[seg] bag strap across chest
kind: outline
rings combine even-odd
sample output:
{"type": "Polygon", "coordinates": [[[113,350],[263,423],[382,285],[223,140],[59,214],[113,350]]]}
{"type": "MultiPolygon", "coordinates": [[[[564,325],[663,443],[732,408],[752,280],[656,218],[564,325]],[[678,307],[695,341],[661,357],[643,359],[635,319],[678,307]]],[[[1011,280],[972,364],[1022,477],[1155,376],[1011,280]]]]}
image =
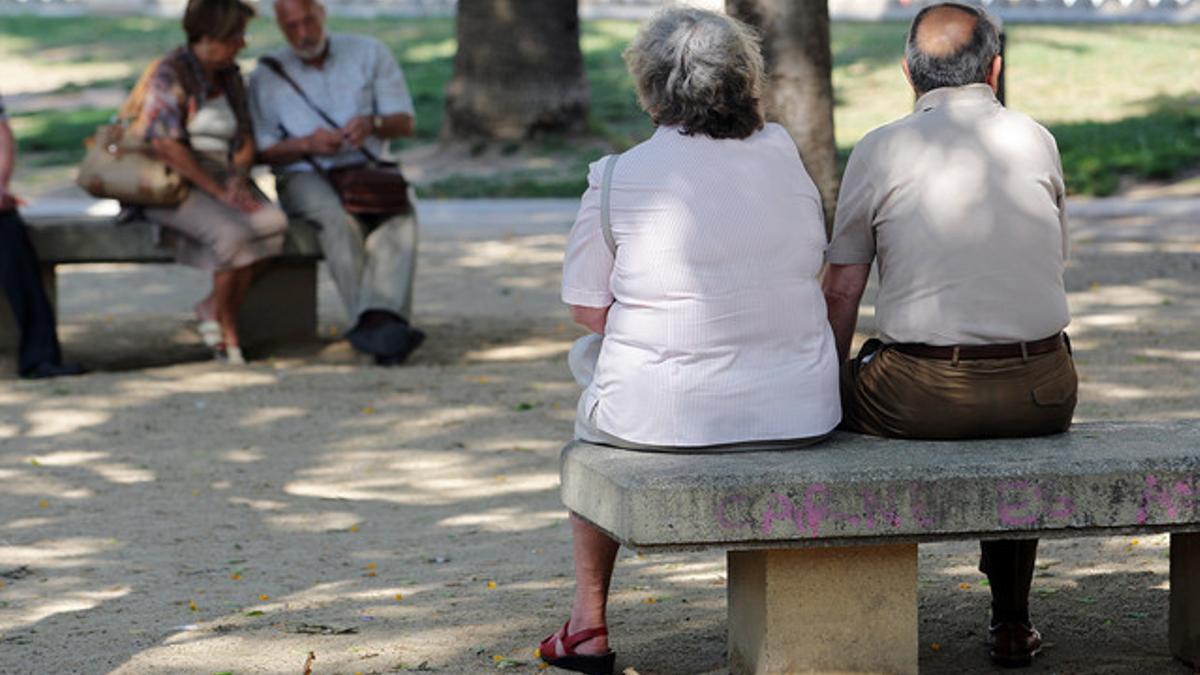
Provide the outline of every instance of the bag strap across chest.
{"type": "Polygon", "coordinates": [[[613,173],[620,154],[614,154],[609,157],[605,164],[601,186],[601,227],[603,236],[609,250],[615,257],[617,246],[612,232],[610,216],[611,186],[613,173]]]}

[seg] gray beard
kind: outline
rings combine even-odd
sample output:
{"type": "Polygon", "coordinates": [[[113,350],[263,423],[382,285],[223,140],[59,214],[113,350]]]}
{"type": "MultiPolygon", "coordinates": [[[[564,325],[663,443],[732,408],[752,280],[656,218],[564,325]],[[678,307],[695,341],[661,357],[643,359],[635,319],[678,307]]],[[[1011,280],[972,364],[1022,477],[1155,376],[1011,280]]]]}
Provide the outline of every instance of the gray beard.
{"type": "Polygon", "coordinates": [[[309,49],[303,49],[291,47],[292,51],[303,61],[311,61],[320,57],[324,52],[328,43],[328,35],[322,37],[321,43],[309,49]]]}

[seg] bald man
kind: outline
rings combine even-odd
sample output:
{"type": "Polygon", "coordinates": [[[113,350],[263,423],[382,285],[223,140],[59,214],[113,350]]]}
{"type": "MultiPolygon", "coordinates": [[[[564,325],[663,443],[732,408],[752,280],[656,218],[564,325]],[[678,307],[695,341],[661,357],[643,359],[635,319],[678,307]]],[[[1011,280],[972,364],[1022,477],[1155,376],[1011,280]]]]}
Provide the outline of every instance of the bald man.
{"type": "MultiPolygon", "coordinates": [[[[910,27],[903,69],[917,97],[913,113],[864,137],[853,150],[843,180],[822,284],[842,368],[843,429],[886,437],[936,439],[1033,436],[1066,432],[1076,403],[1077,380],[1064,329],[1070,320],[1062,277],[1067,251],[1064,187],[1056,144],[1049,132],[1023,114],[1007,110],[994,97],[1002,68],[997,30],[982,9],[949,3],[922,8],[910,27]],[[878,265],[879,289],[874,310],[879,337],[868,340],[854,359],[847,360],[872,262],[878,265]]],[[[1041,647],[1041,637],[1029,619],[1028,597],[1036,555],[1037,540],[983,541],[980,569],[988,576],[992,593],[991,659],[1005,666],[1027,666],[1041,647]]]]}
{"type": "Polygon", "coordinates": [[[330,169],[365,163],[364,149],[376,157],[387,156],[389,140],[414,133],[414,108],[402,71],[386,46],[372,37],[325,32],[326,9],[316,0],[277,0],[274,5],[276,21],[289,46],[263,57],[249,79],[250,104],[259,156],[273,166],[281,205],[291,218],[305,220],[316,226],[326,262],[353,325],[345,336],[357,350],[372,356],[379,365],[398,365],[423,342],[424,333],[410,325],[417,242],[415,219],[408,215],[357,217],[343,210],[338,195],[323,173],[330,169]],[[268,65],[269,60],[279,67],[287,78],[268,65]],[[303,95],[287,81],[288,77],[298,85],[303,95]],[[321,112],[333,120],[327,123],[321,112]]]}

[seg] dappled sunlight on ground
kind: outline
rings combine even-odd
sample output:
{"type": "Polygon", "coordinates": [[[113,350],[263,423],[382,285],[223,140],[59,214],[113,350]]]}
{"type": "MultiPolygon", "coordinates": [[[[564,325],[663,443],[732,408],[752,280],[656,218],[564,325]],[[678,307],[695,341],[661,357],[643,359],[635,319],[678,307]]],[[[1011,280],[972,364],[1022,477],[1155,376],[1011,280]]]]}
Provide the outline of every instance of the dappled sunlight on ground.
{"type": "MultiPolygon", "coordinates": [[[[0,395],[0,671],[121,673],[302,672],[309,651],[316,653],[314,672],[379,673],[424,667],[444,672],[488,672],[509,661],[520,672],[534,672],[532,648],[567,617],[572,590],[569,524],[558,497],[558,452],[570,435],[577,392],[563,361],[572,340],[580,334],[557,301],[560,252],[568,221],[528,234],[493,237],[444,232],[423,241],[416,320],[431,336],[409,365],[394,369],[369,368],[332,338],[259,357],[242,370],[209,363],[183,324],[193,279],[156,266],[144,271],[153,312],[103,314],[102,306],[72,301],[73,288],[92,298],[136,283],[140,271],[126,267],[72,272],[62,278],[66,350],[99,365],[99,373],[68,381],[7,383],[0,395]]],[[[1193,256],[1150,241],[1129,250],[1099,241],[1076,245],[1067,279],[1082,391],[1079,419],[1200,417],[1196,386],[1200,274],[1193,256]]],[[[1166,597],[1167,537],[1043,541],[1033,597],[1035,617],[1050,641],[1163,673],[1166,597]]],[[[725,556],[722,552],[650,553],[620,552],[609,619],[621,666],[643,673],[725,672],[725,556]]],[[[980,645],[988,600],[975,541],[922,546],[920,562],[922,673],[958,673],[986,663],[980,645]]],[[[336,328],[341,315],[325,306],[321,325],[336,328]]],[[[874,320],[870,304],[862,309],[864,336],[874,320]]],[[[1086,222],[1093,232],[1110,232],[1103,221],[1086,222]]],[[[1048,647],[1047,670],[1061,653],[1048,647]]],[[[322,299],[333,292],[323,277],[322,299]]]]}

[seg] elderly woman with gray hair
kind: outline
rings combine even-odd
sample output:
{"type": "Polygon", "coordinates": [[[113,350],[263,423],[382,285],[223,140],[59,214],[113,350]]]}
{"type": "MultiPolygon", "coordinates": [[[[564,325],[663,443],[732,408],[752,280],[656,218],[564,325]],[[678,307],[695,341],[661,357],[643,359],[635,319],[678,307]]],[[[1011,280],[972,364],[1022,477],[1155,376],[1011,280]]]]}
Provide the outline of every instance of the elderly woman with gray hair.
{"type": "MultiPolygon", "coordinates": [[[[624,55],[642,105],[658,128],[650,139],[622,154],[595,162],[565,254],[562,295],[576,321],[594,332],[574,345],[568,361],[584,391],[576,413],[576,437],[586,441],[645,451],[700,453],[795,448],[824,438],[840,421],[836,351],[817,277],[826,243],[820,199],[791,138],[781,126],[764,123],[760,100],[764,65],[752,30],[723,15],[692,9],[672,9],[658,15],[643,27],[624,55]]],[[[615,659],[608,643],[606,621],[607,594],[619,543],[572,513],[576,588],[570,620],[540,644],[541,659],[554,666],[586,673],[611,673],[615,659]]]]}

